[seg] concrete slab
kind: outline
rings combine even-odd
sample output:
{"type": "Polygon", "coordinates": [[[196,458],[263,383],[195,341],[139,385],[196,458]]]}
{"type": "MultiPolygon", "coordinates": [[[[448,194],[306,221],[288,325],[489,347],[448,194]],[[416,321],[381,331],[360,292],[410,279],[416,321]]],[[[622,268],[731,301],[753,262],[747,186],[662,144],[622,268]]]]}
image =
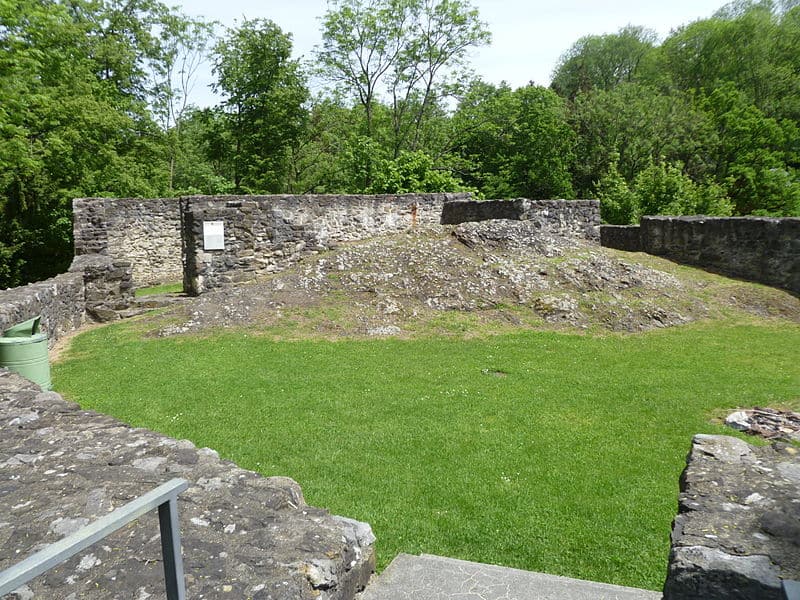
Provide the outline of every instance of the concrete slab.
{"type": "Polygon", "coordinates": [[[360,600],[661,600],[661,593],[550,575],[429,555],[415,556],[400,553],[379,577],[371,582],[360,600]]]}

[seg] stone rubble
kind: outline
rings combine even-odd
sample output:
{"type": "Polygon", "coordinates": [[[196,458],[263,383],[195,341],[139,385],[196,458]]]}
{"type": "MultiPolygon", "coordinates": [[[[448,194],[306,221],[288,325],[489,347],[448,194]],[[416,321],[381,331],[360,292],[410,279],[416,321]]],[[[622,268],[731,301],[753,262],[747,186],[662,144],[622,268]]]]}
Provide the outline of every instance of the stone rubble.
{"type": "Polygon", "coordinates": [[[725,421],[726,425],[743,432],[770,440],[795,441],[800,442],[800,414],[792,411],[783,411],[770,408],[755,407],[749,410],[736,411],[728,416],[725,421]]]}
{"type": "Polygon", "coordinates": [[[338,298],[344,307],[344,322],[330,325],[334,335],[401,335],[412,324],[449,310],[478,316],[493,310],[516,324],[526,314],[550,327],[585,328],[594,327],[616,331],[639,331],[681,324],[707,316],[709,306],[674,275],[619,258],[616,254],[580,238],[545,232],[532,221],[493,220],[477,223],[423,228],[359,242],[339,244],[336,249],[310,257],[289,270],[249,283],[209,292],[165,312],[155,335],[164,336],[195,332],[208,328],[255,327],[279,323],[285,312],[323,310],[327,303],[338,298]]]}

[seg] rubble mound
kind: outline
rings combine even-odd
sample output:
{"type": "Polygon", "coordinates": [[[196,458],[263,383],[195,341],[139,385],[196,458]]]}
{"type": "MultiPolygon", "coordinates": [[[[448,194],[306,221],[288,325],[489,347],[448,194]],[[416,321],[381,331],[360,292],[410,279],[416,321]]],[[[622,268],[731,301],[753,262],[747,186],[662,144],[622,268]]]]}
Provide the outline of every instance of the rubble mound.
{"type": "Polygon", "coordinates": [[[800,300],[784,292],[738,282],[677,265],[657,258],[614,251],[585,240],[548,233],[529,221],[493,220],[456,226],[414,229],[404,233],[345,244],[315,255],[287,270],[250,283],[208,293],[167,310],[155,319],[154,335],[164,336],[201,331],[209,328],[246,326],[284,337],[408,336],[429,333],[488,333],[523,328],[634,332],[672,326],[735,312],[800,321],[800,300]]]}

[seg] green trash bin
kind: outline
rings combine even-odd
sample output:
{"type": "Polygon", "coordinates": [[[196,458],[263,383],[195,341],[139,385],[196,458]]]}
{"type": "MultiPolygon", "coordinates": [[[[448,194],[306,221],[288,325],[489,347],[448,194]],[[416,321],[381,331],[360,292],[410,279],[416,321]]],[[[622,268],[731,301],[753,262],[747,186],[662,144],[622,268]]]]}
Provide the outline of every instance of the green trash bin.
{"type": "Polygon", "coordinates": [[[37,384],[44,390],[51,390],[50,370],[48,356],[48,346],[46,334],[40,332],[40,323],[41,317],[36,317],[5,330],[0,338],[0,366],[16,372],[37,384]]]}

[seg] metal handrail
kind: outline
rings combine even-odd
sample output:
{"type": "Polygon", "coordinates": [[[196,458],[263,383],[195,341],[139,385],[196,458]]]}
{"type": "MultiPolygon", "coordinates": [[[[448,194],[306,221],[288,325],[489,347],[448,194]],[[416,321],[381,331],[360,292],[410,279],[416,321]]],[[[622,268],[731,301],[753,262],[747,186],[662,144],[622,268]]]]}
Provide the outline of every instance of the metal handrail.
{"type": "Polygon", "coordinates": [[[185,588],[177,507],[177,496],[188,488],[189,483],[185,480],[176,478],[162,485],[40,551],[0,573],[0,597],[10,593],[39,575],[67,560],[76,554],[121,528],[153,509],[158,508],[161,542],[166,584],[167,600],[185,600],[185,588]]]}
{"type": "Polygon", "coordinates": [[[800,600],[800,582],[791,580],[782,580],[782,600],[800,600]]]}

